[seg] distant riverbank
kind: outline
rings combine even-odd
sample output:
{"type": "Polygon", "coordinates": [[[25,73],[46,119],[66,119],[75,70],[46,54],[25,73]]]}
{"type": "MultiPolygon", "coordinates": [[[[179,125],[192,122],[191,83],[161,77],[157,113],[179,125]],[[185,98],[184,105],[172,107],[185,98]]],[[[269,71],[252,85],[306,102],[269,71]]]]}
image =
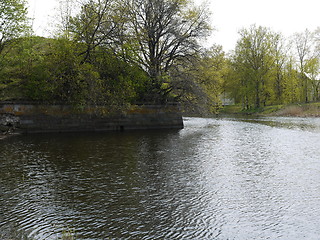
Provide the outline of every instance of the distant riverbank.
{"type": "Polygon", "coordinates": [[[314,103],[299,104],[281,105],[276,105],[263,107],[258,109],[244,110],[243,110],[241,105],[236,105],[226,106],[220,111],[220,115],[247,115],[270,116],[276,116],[299,117],[320,117],[320,102],[316,102],[314,103]]]}

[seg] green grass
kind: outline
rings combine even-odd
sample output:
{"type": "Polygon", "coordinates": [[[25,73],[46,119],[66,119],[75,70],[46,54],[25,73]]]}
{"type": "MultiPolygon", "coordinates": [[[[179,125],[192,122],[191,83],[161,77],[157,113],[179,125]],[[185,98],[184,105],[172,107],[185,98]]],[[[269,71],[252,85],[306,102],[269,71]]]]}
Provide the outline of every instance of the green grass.
{"type": "Polygon", "coordinates": [[[281,110],[282,108],[283,110],[284,105],[272,105],[270,106],[266,106],[262,108],[261,107],[261,111],[260,114],[267,115],[273,114],[281,110]]]}
{"type": "Polygon", "coordinates": [[[224,106],[224,107],[220,109],[219,113],[222,114],[231,114],[229,115],[236,114],[240,114],[242,111],[242,106],[240,105],[227,105],[229,106],[224,106]]]}
{"type": "Polygon", "coordinates": [[[320,117],[320,102],[315,102],[313,103],[294,104],[282,105],[275,105],[267,106],[256,109],[254,109],[244,110],[241,105],[232,105],[223,107],[220,112],[221,115],[231,115],[240,114],[249,115],[272,116],[285,116],[308,117],[320,117]]]}

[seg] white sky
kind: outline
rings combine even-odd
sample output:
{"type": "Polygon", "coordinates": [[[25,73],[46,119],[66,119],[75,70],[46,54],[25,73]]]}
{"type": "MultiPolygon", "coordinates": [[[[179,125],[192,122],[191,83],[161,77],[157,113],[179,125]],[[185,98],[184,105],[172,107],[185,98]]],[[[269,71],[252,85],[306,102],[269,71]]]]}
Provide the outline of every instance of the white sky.
{"type": "MultiPolygon", "coordinates": [[[[254,24],[268,27],[277,32],[282,32],[285,37],[289,37],[296,32],[302,32],[307,28],[312,31],[316,29],[320,24],[320,0],[208,0],[212,14],[212,25],[216,30],[211,37],[208,38],[208,45],[215,43],[222,45],[225,51],[234,49],[238,36],[238,31],[243,28],[247,28],[254,24]]],[[[28,0],[29,4],[29,16],[35,18],[33,26],[37,35],[48,35],[47,29],[52,25],[54,12],[57,0],[28,0]]],[[[196,3],[202,0],[195,0],[196,3]]]]}
{"type": "Polygon", "coordinates": [[[212,19],[212,25],[216,27],[217,31],[213,35],[210,40],[222,45],[226,51],[233,49],[239,37],[238,31],[243,28],[247,28],[254,23],[258,26],[268,27],[274,31],[283,33],[284,37],[289,37],[296,32],[302,32],[307,28],[312,31],[316,29],[320,24],[320,0],[210,0],[211,10],[213,14],[212,19]]]}
{"type": "Polygon", "coordinates": [[[28,10],[29,16],[33,19],[33,28],[36,34],[42,36],[48,36],[49,34],[48,32],[53,23],[53,17],[55,13],[55,9],[57,5],[57,0],[27,0],[29,6],[28,10]]]}

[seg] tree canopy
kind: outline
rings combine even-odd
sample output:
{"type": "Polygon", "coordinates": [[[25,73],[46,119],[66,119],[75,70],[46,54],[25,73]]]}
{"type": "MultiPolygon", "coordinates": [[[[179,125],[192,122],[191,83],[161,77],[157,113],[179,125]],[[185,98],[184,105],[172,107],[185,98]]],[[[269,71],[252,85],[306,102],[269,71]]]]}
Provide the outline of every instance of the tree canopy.
{"type": "Polygon", "coordinates": [[[90,57],[92,53],[99,46],[103,46],[110,49],[119,57],[121,57],[130,64],[137,64],[148,73],[150,78],[149,89],[149,98],[147,95],[145,100],[154,101],[159,101],[163,100],[164,84],[168,83],[168,77],[170,77],[170,70],[181,62],[190,60],[200,49],[199,41],[208,35],[210,28],[208,21],[209,15],[204,6],[196,7],[189,1],[173,0],[128,0],[124,1],[110,0],[105,1],[95,0],[88,0],[81,3],[81,12],[76,16],[71,18],[70,24],[71,34],[76,41],[84,42],[87,45],[83,52],[83,61],[91,61],[90,57]]]}
{"type": "Polygon", "coordinates": [[[27,15],[26,0],[1,0],[0,3],[0,55],[8,41],[18,37],[22,35],[26,32],[28,24],[27,23],[27,15]]]}
{"type": "Polygon", "coordinates": [[[128,33],[131,36],[130,41],[135,42],[138,47],[137,51],[138,61],[146,70],[151,78],[154,90],[160,90],[163,83],[165,82],[164,77],[169,74],[171,69],[182,60],[187,60],[196,54],[200,47],[199,40],[208,35],[210,28],[208,21],[208,14],[203,7],[194,7],[189,1],[175,0],[128,0],[129,18],[130,29],[128,33]]]}
{"type": "Polygon", "coordinates": [[[61,102],[78,105],[91,104],[105,104],[120,106],[137,103],[165,103],[169,101],[179,101],[187,111],[199,112],[216,112],[228,100],[242,105],[244,109],[260,108],[267,105],[299,102],[320,101],[320,28],[313,32],[307,30],[288,39],[266,27],[253,25],[239,31],[239,38],[234,50],[227,55],[219,44],[208,48],[203,47],[202,40],[208,36],[211,30],[209,22],[210,14],[205,5],[196,6],[191,0],[98,0],[60,1],[59,25],[58,34],[50,38],[35,37],[29,32],[26,4],[25,0],[2,0],[0,6],[0,100],[17,99],[47,102],[61,102]]]}
{"type": "Polygon", "coordinates": [[[235,99],[236,103],[241,103],[245,109],[258,108],[268,105],[290,103],[317,101],[320,99],[319,92],[320,81],[319,74],[319,53],[318,41],[316,32],[311,32],[307,30],[301,33],[295,33],[288,42],[280,33],[273,32],[269,28],[253,25],[251,27],[242,29],[239,33],[240,37],[237,43],[235,50],[231,56],[231,62],[229,76],[226,80],[226,86],[230,97],[235,99]]]}

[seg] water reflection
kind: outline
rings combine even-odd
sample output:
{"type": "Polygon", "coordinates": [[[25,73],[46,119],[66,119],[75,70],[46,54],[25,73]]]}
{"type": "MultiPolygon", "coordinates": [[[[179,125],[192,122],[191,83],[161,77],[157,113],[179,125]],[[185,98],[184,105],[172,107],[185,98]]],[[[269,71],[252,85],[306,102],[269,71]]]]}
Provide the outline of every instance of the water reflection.
{"type": "Polygon", "coordinates": [[[248,122],[262,124],[273,127],[286,128],[294,130],[313,131],[320,132],[320,118],[312,118],[290,117],[272,117],[254,118],[248,117],[246,118],[239,119],[237,120],[248,122]]]}
{"type": "Polygon", "coordinates": [[[320,203],[320,162],[318,157],[320,153],[319,131],[320,123],[315,119],[292,119],[280,118],[258,119],[210,119],[186,118],[184,130],[154,131],[139,131],[99,134],[64,134],[30,135],[11,138],[1,142],[0,149],[0,159],[2,166],[0,172],[0,239],[21,238],[25,236],[31,239],[57,239],[66,228],[73,228],[77,239],[319,239],[320,211],[318,207],[320,203]]]}

